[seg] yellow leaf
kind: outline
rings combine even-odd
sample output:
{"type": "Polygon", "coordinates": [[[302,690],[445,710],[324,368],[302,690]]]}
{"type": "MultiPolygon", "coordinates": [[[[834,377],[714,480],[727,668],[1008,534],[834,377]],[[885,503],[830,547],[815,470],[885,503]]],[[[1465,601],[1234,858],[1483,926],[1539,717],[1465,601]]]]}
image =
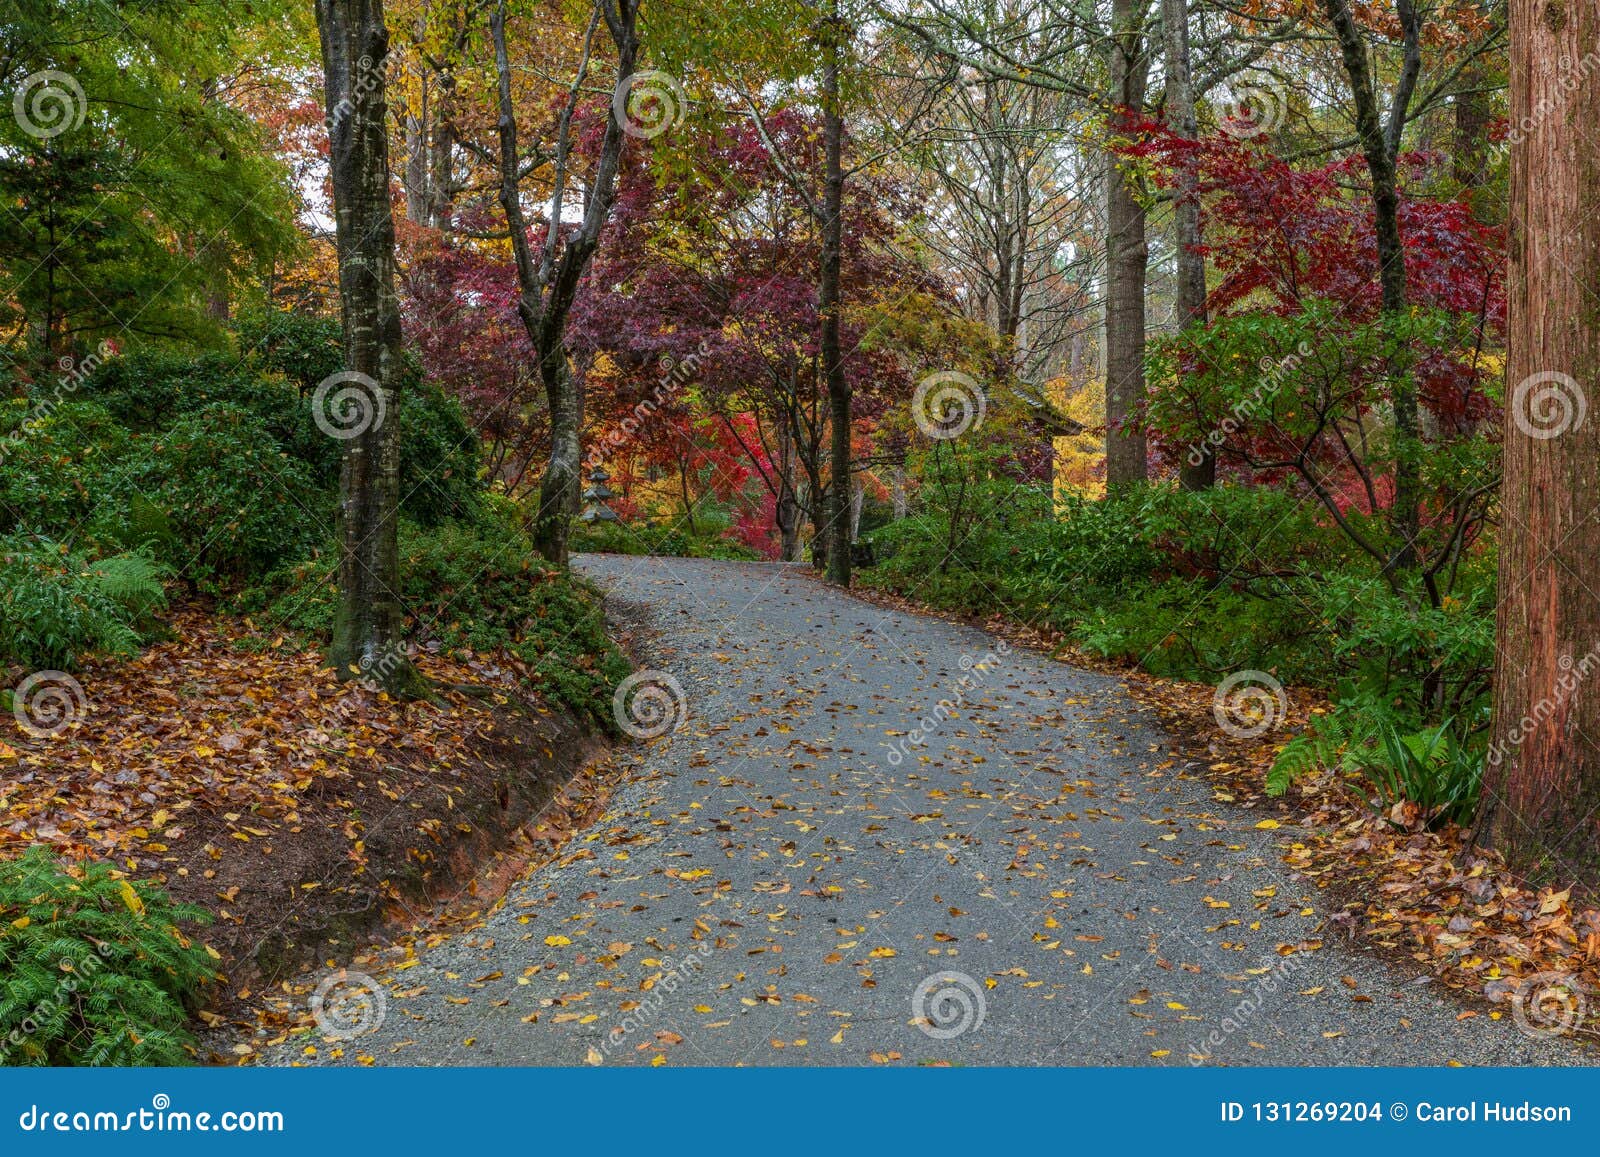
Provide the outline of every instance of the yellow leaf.
{"type": "Polygon", "coordinates": [[[144,911],[144,904],[131,885],[127,880],[119,881],[122,900],[126,907],[133,913],[142,915],[144,911]]]}
{"type": "Polygon", "coordinates": [[[560,935],[552,935],[545,938],[545,942],[548,946],[557,947],[562,947],[571,945],[572,941],[567,937],[560,935]]]}
{"type": "Polygon", "coordinates": [[[1270,830],[1277,829],[1280,825],[1278,821],[1274,819],[1267,819],[1259,822],[1254,826],[1258,829],[1265,830],[1270,830]]]}

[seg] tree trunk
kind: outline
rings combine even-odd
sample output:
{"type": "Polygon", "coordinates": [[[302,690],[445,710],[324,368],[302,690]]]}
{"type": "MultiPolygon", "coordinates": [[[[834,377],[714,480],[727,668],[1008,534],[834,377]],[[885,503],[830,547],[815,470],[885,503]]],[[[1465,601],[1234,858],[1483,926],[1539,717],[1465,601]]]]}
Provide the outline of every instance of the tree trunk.
{"type": "Polygon", "coordinates": [[[830,501],[825,525],[829,540],[826,553],[828,581],[847,588],[851,581],[851,545],[849,511],[851,485],[852,419],[851,393],[844,367],[840,338],[843,187],[842,150],[843,126],[839,92],[840,40],[843,33],[835,2],[824,25],[822,88],[825,163],[821,258],[819,282],[820,352],[824,367],[830,419],[830,501]]]}
{"type": "MultiPolygon", "coordinates": [[[[581,384],[573,374],[565,337],[568,318],[612,207],[625,135],[613,100],[594,167],[582,220],[575,230],[548,229],[541,253],[534,254],[520,192],[521,161],[506,34],[506,2],[500,0],[490,20],[497,78],[500,181],[499,199],[506,217],[519,284],[518,313],[534,349],[548,401],[551,429],[550,457],[542,479],[539,507],[533,518],[533,542],[546,559],[559,565],[567,564],[570,522],[581,501],[581,442],[584,402],[581,384]]],[[[589,37],[603,16],[617,53],[615,92],[633,75],[639,46],[636,33],[639,0],[598,0],[589,37]]],[[[569,177],[572,122],[589,64],[592,39],[586,38],[582,63],[561,118],[554,160],[548,220],[553,224],[562,220],[569,177]]]]}
{"type": "Polygon", "coordinates": [[[541,482],[539,507],[534,524],[534,540],[542,555],[549,561],[562,565],[567,563],[570,522],[581,506],[583,485],[581,440],[582,410],[581,398],[573,378],[565,341],[556,341],[541,360],[540,369],[550,415],[551,433],[550,456],[541,482]]]}
{"type": "Polygon", "coordinates": [[[800,559],[800,533],[802,514],[796,491],[794,440],[786,420],[780,419],[777,425],[776,437],[778,444],[776,520],[780,535],[780,559],[785,562],[794,562],[800,559]]]}
{"type": "Polygon", "coordinates": [[[453,74],[446,70],[438,76],[438,92],[433,113],[429,143],[429,166],[428,189],[430,196],[427,223],[435,229],[449,226],[452,210],[453,188],[452,164],[455,138],[456,88],[453,74]]]}
{"type": "Polygon", "coordinates": [[[1540,109],[1560,108],[1512,150],[1508,389],[1505,425],[1494,726],[1484,785],[1485,813],[1479,829],[1519,867],[1533,874],[1594,877],[1599,829],[1594,811],[1600,800],[1600,663],[1600,603],[1591,574],[1600,549],[1600,525],[1591,517],[1600,486],[1600,423],[1584,414],[1600,368],[1600,316],[1594,308],[1593,287],[1600,283],[1600,152],[1593,147],[1593,126],[1600,124],[1600,85],[1566,85],[1560,62],[1580,60],[1600,39],[1600,9],[1589,3],[1553,9],[1542,0],[1511,0],[1511,122],[1517,125],[1540,109]]]}
{"type": "Polygon", "coordinates": [[[1391,103],[1387,124],[1381,119],[1366,42],[1346,0],[1323,0],[1323,8],[1337,37],[1355,108],[1356,128],[1371,180],[1382,311],[1390,329],[1387,374],[1391,384],[1395,449],[1395,493],[1390,512],[1391,529],[1397,543],[1389,570],[1406,570],[1415,566],[1420,514],[1420,427],[1417,395],[1401,330],[1407,313],[1407,281],[1399,223],[1396,162],[1411,96],[1420,67],[1420,19],[1410,0],[1397,0],[1396,6],[1406,43],[1402,73],[1391,103]]]}
{"type": "Polygon", "coordinates": [[[338,517],[340,599],[328,658],[340,678],[369,678],[390,692],[410,697],[426,693],[425,684],[403,651],[397,538],[401,325],[395,286],[394,227],[390,208],[384,66],[389,43],[380,0],[318,0],[316,8],[324,68],[343,327],[344,377],[318,389],[319,425],[344,441],[338,517]]]}
{"type": "Polygon", "coordinates": [[[1475,190],[1485,183],[1487,176],[1487,156],[1492,115],[1488,90],[1492,85],[1484,61],[1476,60],[1462,68],[1459,81],[1459,89],[1453,97],[1454,117],[1452,156],[1454,177],[1466,190],[1475,190]]]}
{"type": "MultiPolygon", "coordinates": [[[[1174,210],[1174,239],[1176,251],[1176,310],[1179,327],[1203,329],[1207,325],[1205,260],[1200,248],[1202,241],[1200,211],[1193,174],[1186,170],[1180,173],[1174,210]]],[[[1166,57],[1166,109],[1168,129],[1184,140],[1196,140],[1197,126],[1190,62],[1188,0],[1162,0],[1163,27],[1166,57]]],[[[1201,444],[1199,461],[1191,462],[1187,454],[1179,468],[1180,483],[1185,490],[1198,491],[1214,485],[1216,470],[1214,451],[1208,444],[1201,444]]]]}
{"type": "MultiPolygon", "coordinates": [[[[1145,211],[1138,195],[1137,176],[1131,169],[1119,169],[1114,154],[1107,154],[1107,246],[1106,349],[1107,486],[1110,490],[1148,481],[1147,441],[1143,430],[1145,322],[1145,295],[1148,256],[1145,211]]],[[[1143,110],[1149,69],[1139,0],[1113,0],[1110,51],[1113,111],[1108,120],[1111,133],[1120,135],[1143,110]]]]}

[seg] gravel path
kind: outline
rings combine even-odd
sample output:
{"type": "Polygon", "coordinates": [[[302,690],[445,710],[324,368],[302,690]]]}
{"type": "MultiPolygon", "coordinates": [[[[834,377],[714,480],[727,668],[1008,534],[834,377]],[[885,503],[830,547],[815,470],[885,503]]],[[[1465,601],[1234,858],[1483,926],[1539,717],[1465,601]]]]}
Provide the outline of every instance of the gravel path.
{"type": "Polygon", "coordinates": [[[577,563],[624,608],[646,608],[656,637],[646,661],[678,682],[635,708],[680,707],[679,727],[618,755],[638,765],[596,830],[519,883],[483,927],[424,952],[416,966],[387,974],[387,1011],[378,1029],[304,1057],[304,1036],[284,1045],[268,1063],[491,1064],[1354,1064],[1588,1064],[1592,1054],[1563,1039],[1538,1039],[1458,1004],[1325,929],[1314,891],[1281,871],[1276,833],[1217,800],[1113,679],[1071,668],[944,621],[878,609],[782,565],[589,556],[577,563]]]}

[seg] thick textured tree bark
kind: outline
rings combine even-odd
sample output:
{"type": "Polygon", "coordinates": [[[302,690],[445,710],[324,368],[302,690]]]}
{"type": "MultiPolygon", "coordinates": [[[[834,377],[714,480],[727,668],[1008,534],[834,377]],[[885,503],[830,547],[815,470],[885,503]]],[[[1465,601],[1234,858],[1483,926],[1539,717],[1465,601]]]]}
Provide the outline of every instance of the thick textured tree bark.
{"type": "MultiPolygon", "coordinates": [[[[552,440],[533,528],[534,543],[546,559],[564,566],[567,561],[570,524],[580,505],[582,488],[581,438],[584,406],[581,386],[573,374],[566,339],[567,322],[583,276],[590,263],[611,210],[625,135],[613,101],[590,184],[583,219],[573,231],[550,227],[540,254],[533,253],[519,187],[520,153],[505,28],[506,4],[501,0],[490,20],[498,83],[501,187],[498,195],[507,220],[519,283],[518,312],[534,349],[548,404],[552,440]]],[[[603,18],[617,52],[616,91],[633,75],[638,51],[636,29],[639,0],[598,0],[579,72],[561,117],[548,218],[552,225],[560,221],[568,181],[572,119],[587,71],[595,25],[603,18]]]]}
{"type": "MultiPolygon", "coordinates": [[[[1181,328],[1203,328],[1207,325],[1205,260],[1200,248],[1202,241],[1200,209],[1192,173],[1180,174],[1174,211],[1174,238],[1176,253],[1176,312],[1181,328]]],[[[1162,0],[1166,79],[1165,95],[1167,126],[1174,134],[1189,141],[1197,138],[1197,123],[1190,61],[1188,0],[1162,0]]],[[[1214,485],[1216,472],[1215,455],[1209,445],[1203,445],[1199,462],[1190,462],[1187,454],[1180,466],[1180,483],[1185,490],[1202,490],[1214,485]]]]}
{"type": "Polygon", "coordinates": [[[1391,348],[1387,370],[1391,386],[1396,460],[1395,491],[1389,521],[1398,544],[1388,568],[1401,571],[1415,566],[1420,514],[1420,427],[1417,395],[1409,361],[1398,334],[1407,311],[1407,281],[1399,223],[1396,163],[1410,101],[1420,69],[1420,17],[1410,0],[1395,0],[1405,42],[1402,70],[1390,106],[1387,124],[1382,118],[1365,41],[1347,0],[1322,0],[1323,8],[1338,41],[1355,108],[1356,129],[1371,180],[1382,311],[1391,326],[1391,348]]]}
{"type": "Polygon", "coordinates": [[[389,44],[380,0],[317,0],[316,9],[323,61],[338,258],[346,380],[326,400],[329,407],[340,407],[337,429],[347,436],[341,470],[338,533],[340,545],[339,594],[329,658],[340,678],[369,678],[391,692],[409,697],[425,693],[425,684],[403,653],[397,538],[401,325],[395,282],[394,227],[390,208],[384,66],[389,44]]]}
{"type": "Polygon", "coordinates": [[[852,428],[852,396],[843,363],[840,335],[842,301],[841,282],[844,177],[842,166],[843,121],[839,93],[840,24],[835,3],[824,25],[822,85],[824,153],[824,194],[821,225],[822,237],[819,283],[820,354],[824,367],[830,419],[830,471],[829,500],[825,527],[828,540],[826,552],[828,580],[846,588],[851,582],[851,529],[849,511],[851,486],[852,428]]]}
{"type": "Polygon", "coordinates": [[[1511,124],[1544,109],[1556,109],[1512,151],[1509,329],[1493,738],[1485,775],[1485,811],[1479,829],[1519,867],[1533,874],[1594,877],[1600,833],[1600,632],[1600,601],[1592,573],[1600,550],[1600,522],[1593,517],[1600,494],[1600,422],[1585,410],[1594,403],[1600,357],[1600,317],[1593,294],[1600,281],[1600,84],[1565,85],[1561,62],[1580,60],[1600,39],[1600,11],[1594,4],[1551,5],[1544,0],[1511,0],[1511,124]]]}
{"type": "MultiPolygon", "coordinates": [[[[1145,298],[1148,257],[1145,211],[1138,194],[1134,172],[1118,168],[1114,155],[1107,156],[1106,420],[1107,430],[1107,488],[1116,489],[1148,481],[1147,445],[1143,428],[1145,331],[1145,298]]],[[[1116,108],[1109,119],[1112,133],[1122,133],[1130,119],[1143,113],[1149,69],[1140,0],[1113,0],[1110,45],[1111,98],[1116,108]]]]}

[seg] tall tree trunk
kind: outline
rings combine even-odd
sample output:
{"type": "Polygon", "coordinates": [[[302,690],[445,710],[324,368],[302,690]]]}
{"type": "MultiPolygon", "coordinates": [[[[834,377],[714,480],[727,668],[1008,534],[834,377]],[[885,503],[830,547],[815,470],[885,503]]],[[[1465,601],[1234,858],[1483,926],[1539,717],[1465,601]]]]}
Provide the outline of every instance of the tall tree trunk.
{"type": "Polygon", "coordinates": [[[431,201],[429,183],[427,110],[428,106],[428,88],[426,75],[420,77],[417,86],[418,96],[415,102],[404,107],[406,161],[402,174],[407,220],[417,224],[428,224],[429,208],[431,201]]]}
{"type": "MultiPolygon", "coordinates": [[[[1147,441],[1143,430],[1145,327],[1145,296],[1148,258],[1145,210],[1138,195],[1137,176],[1131,169],[1120,169],[1113,154],[1107,154],[1107,240],[1106,351],[1107,485],[1110,490],[1148,481],[1147,441]]],[[[1150,60],[1145,49],[1142,0],[1113,0],[1110,52],[1113,111],[1108,119],[1111,132],[1121,135],[1143,111],[1150,60]]]]}
{"type": "Polygon", "coordinates": [[[778,444],[776,520],[780,533],[780,559],[785,562],[794,562],[800,559],[800,529],[803,516],[796,491],[794,439],[786,419],[780,418],[777,424],[776,439],[778,444]]]}
{"type": "MultiPolygon", "coordinates": [[[[519,184],[521,161],[506,35],[506,2],[501,0],[489,21],[496,66],[499,112],[500,178],[499,199],[506,217],[518,279],[518,313],[534,349],[549,408],[552,441],[533,527],[533,541],[545,558],[562,566],[567,563],[570,523],[581,502],[583,393],[572,369],[565,333],[569,315],[612,208],[625,134],[618,117],[626,114],[613,100],[595,164],[582,219],[573,231],[550,227],[540,253],[533,252],[519,184]]],[[[617,52],[615,92],[626,94],[626,82],[633,76],[639,47],[636,31],[639,0],[597,0],[578,71],[560,119],[548,216],[552,226],[562,220],[569,177],[572,120],[588,73],[594,32],[603,18],[617,52]]]]}
{"type": "Polygon", "coordinates": [[[384,68],[389,44],[380,0],[317,0],[316,8],[324,70],[338,258],[345,372],[334,394],[325,384],[316,400],[345,444],[340,480],[338,534],[340,545],[339,594],[329,658],[340,678],[370,678],[389,691],[409,697],[425,693],[425,684],[403,651],[397,539],[401,324],[395,285],[395,236],[390,204],[384,68]]]}
{"type": "Polygon", "coordinates": [[[1487,178],[1487,156],[1492,115],[1488,90],[1492,83],[1485,62],[1480,59],[1470,62],[1461,71],[1457,91],[1453,97],[1454,115],[1452,154],[1454,178],[1466,189],[1475,190],[1483,185],[1487,178]]]}
{"type": "Polygon", "coordinates": [[[583,488],[581,434],[583,415],[581,395],[572,373],[569,354],[563,337],[548,339],[540,364],[541,378],[544,384],[551,427],[550,455],[541,482],[539,509],[534,528],[535,543],[547,560],[564,566],[568,560],[568,546],[571,518],[580,510],[583,488]]]}
{"type": "Polygon", "coordinates": [[[1483,833],[1517,865],[1533,873],[1594,875],[1600,831],[1594,811],[1600,798],[1600,599],[1594,592],[1593,567],[1600,550],[1600,524],[1592,518],[1600,486],[1600,424],[1584,410],[1593,399],[1600,362],[1600,319],[1592,294],[1600,279],[1600,151],[1593,146],[1594,126],[1600,125],[1600,85],[1567,83],[1560,62],[1580,60],[1600,39],[1600,10],[1590,3],[1554,8],[1542,0],[1511,0],[1511,123],[1547,108],[1559,108],[1512,152],[1508,387],[1504,439],[1503,529],[1500,546],[1494,725],[1485,781],[1483,833]]]}
{"type": "MultiPolygon", "coordinates": [[[[1176,308],[1178,325],[1184,329],[1203,329],[1207,325],[1205,260],[1200,248],[1202,241],[1200,211],[1193,174],[1186,170],[1180,173],[1174,210],[1174,237],[1176,253],[1176,308]]],[[[1190,61],[1188,0],[1162,0],[1166,79],[1165,99],[1168,129],[1183,140],[1196,140],[1197,126],[1190,61]]],[[[1196,491],[1209,488],[1215,483],[1216,465],[1213,449],[1207,444],[1201,446],[1199,461],[1190,461],[1187,455],[1180,466],[1180,483],[1185,490],[1196,491]]]]}
{"type": "Polygon", "coordinates": [[[852,445],[852,401],[841,348],[840,331],[841,317],[842,209],[844,182],[842,163],[843,123],[839,89],[839,66],[843,28],[835,1],[824,23],[822,85],[824,152],[824,187],[821,258],[819,282],[820,354],[824,366],[831,432],[829,504],[827,519],[827,577],[833,583],[847,588],[851,581],[851,532],[849,515],[852,445]]]}
{"type": "Polygon", "coordinates": [[[430,196],[426,223],[435,228],[445,228],[449,224],[453,205],[452,165],[455,139],[456,86],[453,74],[447,69],[438,75],[438,91],[435,103],[428,146],[428,189],[430,196]]]}
{"type": "Polygon", "coordinates": [[[1388,567],[1393,571],[1414,568],[1420,519],[1420,430],[1418,400],[1402,332],[1407,309],[1407,281],[1398,216],[1396,162],[1410,102],[1420,68],[1420,17],[1411,0],[1395,0],[1406,45],[1402,66],[1386,124],[1381,117],[1366,42],[1346,0],[1321,0],[1338,42],[1355,109],[1356,129],[1371,181],[1382,310],[1389,327],[1388,375],[1392,397],[1395,451],[1395,492],[1389,521],[1398,545],[1388,567]]]}

